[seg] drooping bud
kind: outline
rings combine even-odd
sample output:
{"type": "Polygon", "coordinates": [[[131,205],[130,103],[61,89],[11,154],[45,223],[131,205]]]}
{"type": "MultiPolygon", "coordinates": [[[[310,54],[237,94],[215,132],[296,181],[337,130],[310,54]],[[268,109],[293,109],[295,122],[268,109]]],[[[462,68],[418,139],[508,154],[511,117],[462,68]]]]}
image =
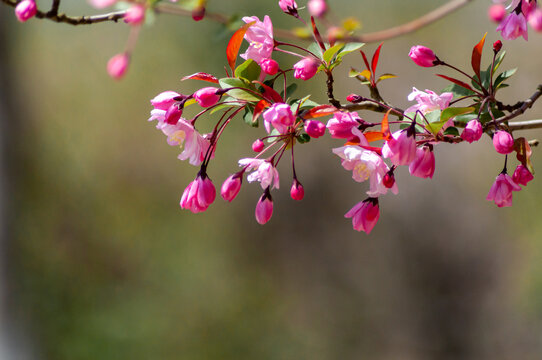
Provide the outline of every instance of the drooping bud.
{"type": "Polygon", "coordinates": [[[412,176],[423,178],[432,178],[434,174],[435,168],[435,157],[430,144],[429,146],[425,146],[416,149],[416,156],[414,160],[410,163],[409,167],[409,171],[412,176]]]}
{"type": "Polygon", "coordinates": [[[282,10],[287,14],[297,17],[298,17],[297,6],[296,2],[293,0],[279,0],[279,5],[282,10]]]}
{"type": "Polygon", "coordinates": [[[20,22],[25,22],[36,15],[37,11],[37,6],[34,0],[24,0],[20,2],[19,2],[15,8],[15,14],[17,18],[20,22]]]}
{"type": "Polygon", "coordinates": [[[225,180],[221,188],[221,195],[224,200],[231,202],[238,194],[240,190],[242,182],[242,176],[238,173],[230,176],[225,180]]]}
{"type": "Polygon", "coordinates": [[[270,194],[267,188],[264,193],[260,198],[256,206],[255,213],[255,218],[259,224],[263,225],[269,221],[272,216],[273,210],[273,202],[270,194]]]}
{"type": "Polygon", "coordinates": [[[128,68],[129,64],[129,56],[125,53],[121,53],[123,54],[118,54],[114,56],[108,61],[107,68],[108,73],[112,78],[116,80],[120,80],[125,74],[128,68]]]}
{"type": "Polygon", "coordinates": [[[304,197],[304,188],[300,182],[296,179],[294,179],[291,189],[290,194],[292,199],[295,200],[299,201],[303,199],[304,197]]]}
{"type": "Polygon", "coordinates": [[[274,75],[278,72],[279,68],[279,66],[278,62],[272,59],[265,59],[261,61],[260,66],[263,72],[264,72],[269,75],[274,75]]]}
{"type": "Polygon", "coordinates": [[[525,186],[528,185],[526,184],[535,178],[532,174],[524,165],[520,164],[516,168],[512,177],[513,181],[518,184],[525,186]]]}
{"type": "Polygon", "coordinates": [[[435,54],[431,49],[421,45],[417,45],[412,47],[409,53],[409,57],[418,65],[424,67],[432,67],[438,64],[437,58],[435,54]]]}
{"type": "Polygon", "coordinates": [[[220,99],[220,95],[217,95],[217,90],[220,90],[219,89],[212,87],[205,87],[195,92],[193,96],[194,98],[198,103],[201,107],[209,107],[215,105],[220,99]]]}
{"type": "Polygon", "coordinates": [[[183,111],[182,110],[177,103],[173,103],[168,109],[165,115],[165,122],[169,124],[173,125],[177,124],[182,115],[183,111]]]}
{"type": "Polygon", "coordinates": [[[210,179],[205,175],[198,175],[196,179],[189,184],[183,193],[180,203],[181,209],[187,209],[195,213],[202,212],[206,210],[212,202],[214,202],[216,195],[216,191],[210,179]]]}
{"type": "Polygon", "coordinates": [[[306,120],[304,126],[305,130],[308,135],[313,138],[318,138],[324,135],[326,129],[326,125],[319,121],[315,120],[306,120]]]}
{"type": "Polygon", "coordinates": [[[507,14],[506,7],[501,4],[495,4],[491,6],[490,5],[488,12],[488,16],[490,20],[496,23],[501,23],[499,22],[503,21],[507,14]]]}
{"type": "Polygon", "coordinates": [[[369,234],[372,230],[378,221],[380,213],[379,208],[379,203],[378,198],[368,198],[362,202],[361,202],[356,205],[349,211],[345,215],[346,218],[352,218],[352,222],[354,230],[359,231],[363,231],[369,234]]]}
{"type": "Polygon", "coordinates": [[[416,157],[416,144],[415,135],[410,133],[409,128],[397,131],[393,133],[391,138],[387,140],[382,149],[382,154],[384,158],[389,158],[394,165],[409,165],[416,157]]]}
{"type": "Polygon", "coordinates": [[[502,42],[499,40],[498,40],[494,42],[493,46],[493,50],[495,54],[499,52],[502,48],[502,42]]]}
{"type": "Polygon", "coordinates": [[[128,8],[124,17],[124,22],[134,26],[139,25],[144,21],[145,17],[145,15],[146,7],[140,4],[136,4],[128,8]]]}
{"type": "Polygon", "coordinates": [[[294,70],[294,78],[301,79],[305,81],[310,79],[316,74],[318,70],[319,64],[316,59],[310,57],[306,57],[298,62],[293,66],[294,70]]]}
{"type": "Polygon", "coordinates": [[[470,143],[477,141],[480,139],[483,133],[483,128],[481,124],[478,120],[479,119],[473,119],[468,122],[466,126],[461,135],[461,138],[466,141],[470,143]]]}
{"type": "Polygon", "coordinates": [[[512,191],[520,191],[521,187],[513,181],[511,177],[505,172],[498,175],[489,192],[485,200],[494,201],[498,207],[507,207],[512,206],[512,191]]]}
{"type": "Polygon", "coordinates": [[[262,151],[264,148],[264,142],[260,139],[258,139],[254,141],[252,145],[252,149],[253,151],[258,153],[262,151]]]}
{"type": "Polygon", "coordinates": [[[170,106],[174,104],[176,102],[175,98],[182,96],[176,92],[172,91],[166,91],[159,94],[151,100],[150,101],[152,105],[155,109],[164,110],[168,110],[170,106]]]}
{"type": "Polygon", "coordinates": [[[383,178],[382,182],[385,187],[389,189],[391,189],[394,185],[396,181],[395,180],[393,169],[389,171],[388,171],[384,177],[383,178]]]}
{"type": "Polygon", "coordinates": [[[501,154],[507,154],[511,153],[514,149],[514,142],[513,138],[511,134],[505,131],[499,130],[494,135],[493,140],[493,144],[497,152],[501,154]]]}
{"type": "Polygon", "coordinates": [[[310,15],[319,18],[323,16],[324,16],[327,11],[328,10],[327,5],[325,0],[309,0],[308,4],[307,4],[310,15]]]}

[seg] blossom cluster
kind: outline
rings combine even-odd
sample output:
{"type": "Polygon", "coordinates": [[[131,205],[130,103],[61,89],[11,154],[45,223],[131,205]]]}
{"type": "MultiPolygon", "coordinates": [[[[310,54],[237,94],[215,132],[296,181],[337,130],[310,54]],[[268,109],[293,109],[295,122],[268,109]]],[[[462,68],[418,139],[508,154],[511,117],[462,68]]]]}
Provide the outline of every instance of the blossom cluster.
{"type": "Polygon", "coordinates": [[[488,13],[490,19],[499,24],[496,30],[501,32],[503,38],[507,40],[512,40],[521,36],[528,41],[528,23],[536,32],[542,32],[542,10],[539,8],[536,0],[513,0],[506,6],[507,0],[492,0],[495,4],[490,7],[488,13]]]}

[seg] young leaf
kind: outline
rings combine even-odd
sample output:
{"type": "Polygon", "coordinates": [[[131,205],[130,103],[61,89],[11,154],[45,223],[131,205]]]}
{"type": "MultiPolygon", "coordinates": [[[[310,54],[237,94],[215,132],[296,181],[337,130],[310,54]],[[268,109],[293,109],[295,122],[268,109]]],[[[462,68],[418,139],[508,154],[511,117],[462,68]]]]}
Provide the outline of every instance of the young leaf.
{"type": "Polygon", "coordinates": [[[517,158],[534,176],[534,169],[532,165],[531,160],[532,150],[527,140],[523,137],[522,137],[515,140],[514,144],[514,148],[517,153],[517,158]]]}
{"type": "Polygon", "coordinates": [[[316,26],[315,21],[313,16],[311,16],[311,22],[314,36],[318,44],[324,53],[326,50],[324,43],[320,34],[316,26]]]}
{"type": "Polygon", "coordinates": [[[475,109],[474,107],[460,107],[456,108],[448,108],[442,111],[440,118],[441,121],[445,122],[452,118],[453,118],[459,115],[467,114],[471,113],[476,110],[475,109]]]}
{"type": "Polygon", "coordinates": [[[386,140],[391,138],[391,133],[389,127],[389,115],[391,111],[391,108],[384,116],[384,117],[381,124],[381,132],[386,140]]]}
{"type": "Polygon", "coordinates": [[[383,140],[385,139],[384,135],[382,132],[374,131],[367,131],[369,132],[365,132],[364,135],[368,142],[372,142],[376,141],[383,140]]]}
{"type": "Polygon", "coordinates": [[[474,91],[470,85],[459,80],[446,76],[441,74],[437,74],[437,76],[438,76],[454,83],[455,84],[460,86],[464,88],[473,92],[475,92],[474,91]]]}
{"type": "Polygon", "coordinates": [[[264,111],[266,108],[270,106],[270,103],[267,101],[263,99],[257,103],[253,112],[252,123],[252,124],[256,123],[257,125],[258,118],[264,111]]]}
{"type": "Polygon", "coordinates": [[[313,108],[304,114],[303,117],[305,119],[309,119],[321,117],[331,115],[338,111],[333,105],[320,105],[318,106],[313,108]]]}
{"type": "Polygon", "coordinates": [[[257,63],[251,59],[248,59],[237,67],[235,70],[235,77],[247,79],[248,81],[257,80],[259,77],[261,71],[261,67],[257,63]]]}
{"type": "Polygon", "coordinates": [[[244,81],[240,79],[234,78],[223,78],[218,81],[222,89],[226,89],[234,87],[239,89],[234,89],[227,91],[228,95],[236,99],[248,101],[258,101],[262,99],[255,95],[252,91],[256,92],[255,89],[250,88],[249,84],[244,81]],[[253,90],[251,91],[247,91],[243,89],[248,89],[253,90]]]}
{"type": "Polygon", "coordinates": [[[372,67],[371,67],[373,75],[374,74],[376,74],[376,69],[378,64],[381,48],[383,44],[384,43],[381,43],[373,55],[372,60],[372,67]]]}
{"type": "Polygon", "coordinates": [[[330,63],[333,58],[342,47],[344,47],[344,44],[340,44],[340,43],[331,47],[324,52],[323,56],[323,60],[328,64],[330,63]]]}
{"type": "Polygon", "coordinates": [[[497,78],[494,83],[494,88],[497,89],[502,86],[501,85],[501,84],[516,73],[517,69],[518,68],[513,68],[515,69],[508,70],[500,74],[497,78]]]}
{"type": "Polygon", "coordinates": [[[236,60],[245,34],[249,27],[256,23],[255,20],[254,22],[248,23],[244,25],[233,34],[228,44],[226,52],[228,63],[232,72],[234,72],[235,68],[236,60]]]}
{"type": "Polygon", "coordinates": [[[480,70],[481,60],[483,48],[487,34],[487,32],[486,32],[481,40],[473,49],[471,61],[472,67],[475,73],[478,77],[478,79],[481,79],[480,70]]]}
{"type": "Polygon", "coordinates": [[[218,83],[218,79],[212,75],[207,73],[202,72],[198,72],[191,75],[186,76],[181,79],[181,81],[184,81],[189,79],[200,80],[209,82],[214,83],[218,83]]]}
{"type": "Polygon", "coordinates": [[[352,42],[354,43],[349,43],[344,46],[337,54],[336,61],[342,61],[342,58],[348,54],[359,49],[365,45],[364,43],[360,43],[352,42]]]}
{"type": "Polygon", "coordinates": [[[368,71],[370,71],[371,68],[370,67],[369,63],[365,54],[361,49],[360,52],[363,58],[365,64],[368,71]]]}
{"type": "Polygon", "coordinates": [[[381,75],[377,80],[377,84],[378,83],[383,80],[394,78],[398,77],[396,76],[398,75],[391,74],[387,74],[389,73],[381,75]]]}

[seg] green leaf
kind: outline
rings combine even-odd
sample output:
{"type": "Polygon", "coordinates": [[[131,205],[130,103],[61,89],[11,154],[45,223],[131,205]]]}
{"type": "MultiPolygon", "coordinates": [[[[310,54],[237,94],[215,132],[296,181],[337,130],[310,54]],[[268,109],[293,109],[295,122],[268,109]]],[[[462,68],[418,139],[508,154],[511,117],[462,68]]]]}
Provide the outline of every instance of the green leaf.
{"type": "MultiPolygon", "coordinates": [[[[441,110],[436,110],[426,114],[425,115],[425,119],[430,123],[435,123],[440,121],[442,112],[441,110]]],[[[423,120],[418,117],[417,122],[420,123],[425,120],[423,120]]]]}
{"type": "Polygon", "coordinates": [[[338,52],[336,57],[336,61],[340,62],[344,56],[354,51],[358,50],[366,44],[362,43],[359,43],[353,42],[347,44],[338,52]]]}
{"type": "Polygon", "coordinates": [[[506,55],[506,51],[502,51],[497,57],[495,61],[494,70],[494,74],[497,71],[501,64],[504,59],[505,55],[506,55]]]}
{"type": "Polygon", "coordinates": [[[453,93],[454,97],[454,100],[459,98],[461,97],[475,95],[475,93],[465,88],[455,84],[451,84],[443,89],[442,88],[442,92],[449,92],[453,93]]]}
{"type": "Polygon", "coordinates": [[[316,42],[312,42],[307,48],[307,50],[318,56],[322,61],[323,59],[323,55],[320,47],[316,42]]]}
{"type": "Polygon", "coordinates": [[[478,117],[477,114],[473,113],[469,114],[465,114],[459,115],[454,118],[454,122],[466,123],[478,117]]]}
{"type": "Polygon", "coordinates": [[[258,127],[258,122],[257,118],[256,121],[253,121],[253,108],[249,106],[245,107],[245,112],[243,116],[244,122],[249,125],[253,127],[258,127]]]}
{"type": "Polygon", "coordinates": [[[449,127],[444,131],[444,135],[450,135],[459,136],[459,132],[457,128],[455,127],[449,127]]]}
{"type": "Polygon", "coordinates": [[[310,141],[311,139],[309,135],[304,133],[296,137],[300,144],[306,143],[310,141]]]}
{"type": "Polygon", "coordinates": [[[235,77],[239,78],[243,78],[249,81],[258,80],[261,70],[260,66],[256,62],[251,59],[248,59],[237,67],[235,70],[235,77]]]}
{"type": "Polygon", "coordinates": [[[497,89],[499,88],[501,84],[516,73],[517,69],[518,68],[514,68],[503,72],[504,73],[499,74],[494,83],[494,88],[497,89]]]}
{"type": "Polygon", "coordinates": [[[340,43],[331,47],[325,51],[323,55],[323,59],[326,63],[330,64],[330,63],[333,58],[344,46],[345,45],[340,43]]]}
{"type": "Polygon", "coordinates": [[[286,89],[286,97],[283,90],[280,94],[283,99],[288,99],[289,97],[293,95],[293,94],[297,88],[297,84],[295,83],[291,83],[286,89]]]}
{"type": "Polygon", "coordinates": [[[222,89],[226,89],[234,87],[242,89],[233,89],[228,91],[227,94],[232,97],[239,100],[252,101],[258,101],[262,99],[259,97],[250,92],[243,90],[244,89],[249,89],[253,91],[256,91],[255,87],[251,84],[246,82],[241,79],[233,78],[223,78],[219,80],[219,84],[222,89]]]}
{"type": "Polygon", "coordinates": [[[442,111],[440,121],[445,122],[446,122],[450,119],[456,117],[456,116],[471,113],[476,109],[473,107],[459,107],[457,108],[448,108],[442,111]]]}

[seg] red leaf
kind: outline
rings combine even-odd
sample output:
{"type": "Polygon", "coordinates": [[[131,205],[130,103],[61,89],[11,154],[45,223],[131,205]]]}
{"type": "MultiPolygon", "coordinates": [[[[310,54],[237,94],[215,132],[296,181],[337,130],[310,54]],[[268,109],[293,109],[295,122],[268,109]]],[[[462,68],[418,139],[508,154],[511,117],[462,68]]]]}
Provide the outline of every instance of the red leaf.
{"type": "Polygon", "coordinates": [[[282,103],[284,101],[278,92],[277,92],[272,88],[266,85],[259,81],[253,81],[253,83],[257,83],[263,87],[264,91],[263,96],[269,100],[269,101],[282,103]]]}
{"type": "Polygon", "coordinates": [[[202,72],[198,72],[191,75],[186,76],[181,79],[181,81],[187,80],[189,79],[200,80],[214,83],[218,83],[218,79],[212,75],[207,73],[202,72]]]}
{"type": "Polygon", "coordinates": [[[375,52],[372,58],[372,73],[375,74],[376,74],[376,69],[378,64],[381,48],[383,44],[384,43],[381,43],[375,52]]]}
{"type": "Polygon", "coordinates": [[[371,67],[370,67],[369,63],[365,54],[361,49],[360,52],[362,56],[365,63],[366,67],[368,71],[371,71],[371,67]]]}
{"type": "Polygon", "coordinates": [[[368,142],[378,141],[381,140],[385,139],[384,135],[382,132],[374,131],[367,131],[369,132],[365,132],[364,135],[368,142]]]}
{"type": "Polygon", "coordinates": [[[312,17],[311,15],[311,22],[314,36],[319,45],[322,50],[322,52],[325,52],[326,49],[324,43],[320,34],[316,26],[313,15],[312,17]]]}
{"type": "Polygon", "coordinates": [[[364,149],[375,152],[376,153],[381,156],[382,156],[382,149],[378,147],[374,147],[368,146],[358,145],[364,149]]]}
{"type": "Polygon", "coordinates": [[[249,27],[256,23],[255,20],[254,22],[248,23],[244,25],[233,34],[228,44],[226,52],[228,63],[233,73],[234,72],[236,61],[241,44],[243,40],[245,34],[249,27]]]}
{"type": "Polygon", "coordinates": [[[316,118],[326,116],[333,114],[339,110],[332,105],[320,105],[313,108],[303,115],[303,118],[306,119],[316,118]]]}
{"type": "Polygon", "coordinates": [[[384,117],[381,124],[381,132],[383,136],[383,138],[387,140],[391,138],[391,133],[389,127],[389,120],[388,120],[391,109],[384,115],[384,117]]]}
{"type": "Polygon", "coordinates": [[[461,81],[444,75],[438,74],[436,75],[438,76],[454,83],[457,85],[458,85],[471,91],[475,92],[470,85],[461,81]]]}
{"type": "Polygon", "coordinates": [[[487,34],[487,32],[486,32],[481,40],[473,49],[471,61],[473,70],[477,76],[479,81],[481,82],[481,77],[480,70],[481,60],[483,48],[487,34]]]}
{"type": "Polygon", "coordinates": [[[253,117],[252,122],[255,123],[260,115],[262,114],[265,109],[271,105],[268,101],[261,99],[257,104],[253,112],[253,117]]]}

